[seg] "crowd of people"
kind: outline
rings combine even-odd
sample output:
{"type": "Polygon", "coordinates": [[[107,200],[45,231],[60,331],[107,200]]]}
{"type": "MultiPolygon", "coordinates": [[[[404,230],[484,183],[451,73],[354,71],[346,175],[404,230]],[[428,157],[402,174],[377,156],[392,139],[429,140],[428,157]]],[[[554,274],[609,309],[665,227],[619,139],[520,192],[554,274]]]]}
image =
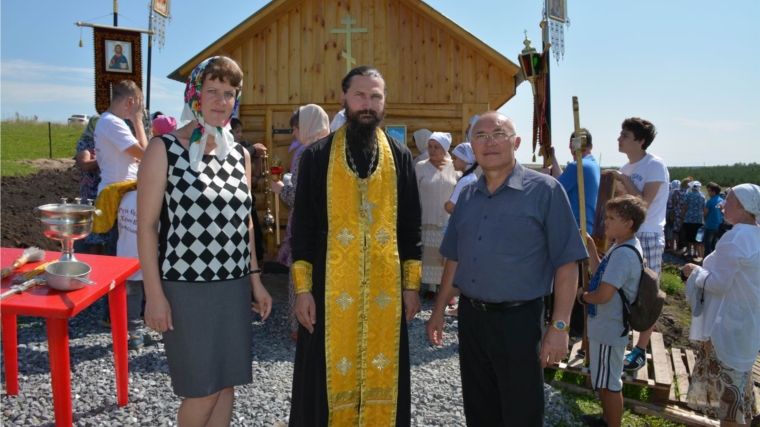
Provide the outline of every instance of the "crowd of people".
{"type": "MultiPolygon", "coordinates": [[[[580,166],[573,160],[564,169],[552,151],[552,167],[536,172],[515,160],[522,140],[513,121],[499,112],[487,111],[470,119],[466,141],[452,147],[451,133],[421,129],[412,133],[419,157],[381,129],[385,116],[385,81],[379,70],[364,66],[350,70],[341,83],[342,110],[330,124],[328,114],[315,103],[299,107],[289,121],[294,137],[290,174],[269,186],[290,207],[286,232],[276,260],[290,268],[288,314],[291,337],[296,341],[290,426],[344,426],[371,419],[373,425],[407,426],[411,425],[411,383],[407,325],[421,309],[420,297],[436,300],[426,330],[431,344],[442,345],[445,315],[457,315],[464,412],[469,426],[502,425],[541,426],[544,418],[543,369],[567,358],[570,333],[583,333],[583,305],[587,307],[591,384],[600,394],[603,416],[583,416],[588,426],[621,426],[623,407],[621,373],[646,367],[646,348],[653,329],[643,330],[629,354],[625,301],[635,301],[645,268],[659,276],[665,249],[693,257],[683,270],[693,311],[691,339],[703,342],[689,392],[689,404],[732,425],[747,424],[760,410],[751,379],[751,366],[760,348],[760,186],[744,183],[725,192],[715,182],[707,185],[708,197],[703,196],[700,183],[689,178],[671,181],[664,160],[648,151],[657,134],[653,123],[636,117],[623,120],[617,147],[629,160],[618,169],[600,170],[589,129],[570,135],[570,156],[579,137],[584,135],[580,166]],[[600,255],[591,237],[579,234],[583,209],[588,233],[594,230],[601,174],[615,175],[617,196],[605,203],[603,230],[612,245],[600,255]],[[587,292],[579,284],[586,259],[593,274],[587,292]],[[585,206],[579,204],[578,168],[583,169],[585,206]],[[555,295],[548,307],[543,298],[555,295]]],[[[143,325],[162,334],[174,393],[183,398],[177,417],[179,426],[230,425],[235,386],[252,383],[252,311],[266,321],[274,304],[261,279],[262,237],[252,193],[259,185],[266,146],[245,141],[238,112],[244,72],[228,57],[216,56],[199,63],[187,81],[183,122],[156,112],[149,121],[138,86],[128,80],[115,85],[109,111],[91,118],[77,146],[77,163],[82,170],[81,197],[118,212],[83,242],[82,251],[140,258],[141,271],[127,281],[130,349],[145,345],[143,325]]]]}

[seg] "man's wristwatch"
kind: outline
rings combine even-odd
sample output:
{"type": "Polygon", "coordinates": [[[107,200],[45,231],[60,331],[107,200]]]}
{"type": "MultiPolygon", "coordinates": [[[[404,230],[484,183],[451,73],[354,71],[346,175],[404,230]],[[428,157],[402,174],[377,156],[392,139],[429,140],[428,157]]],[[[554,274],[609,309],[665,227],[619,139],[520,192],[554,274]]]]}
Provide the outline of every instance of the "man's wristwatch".
{"type": "Polygon", "coordinates": [[[553,321],[552,322],[552,326],[558,330],[562,332],[569,332],[570,328],[569,324],[562,320],[555,320],[553,321]]]}

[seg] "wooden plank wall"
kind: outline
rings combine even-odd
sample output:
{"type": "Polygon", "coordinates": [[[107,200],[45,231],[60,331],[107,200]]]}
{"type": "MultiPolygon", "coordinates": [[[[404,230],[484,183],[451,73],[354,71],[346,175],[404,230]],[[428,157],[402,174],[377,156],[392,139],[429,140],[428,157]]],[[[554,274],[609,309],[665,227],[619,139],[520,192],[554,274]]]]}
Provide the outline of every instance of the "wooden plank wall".
{"type": "Polygon", "coordinates": [[[514,94],[514,80],[506,71],[491,63],[471,45],[455,37],[451,31],[412,9],[400,0],[303,0],[281,15],[272,17],[267,25],[244,39],[237,39],[220,50],[239,62],[244,69],[243,104],[274,104],[340,103],[340,82],[345,74],[346,60],[341,55],[346,49],[346,35],[334,34],[330,30],[345,27],[341,22],[349,13],[357,22],[353,27],[367,29],[367,33],[352,34],[352,54],[358,64],[374,65],[385,75],[388,88],[388,100],[390,104],[416,103],[433,104],[461,103],[500,106],[514,94]]]}

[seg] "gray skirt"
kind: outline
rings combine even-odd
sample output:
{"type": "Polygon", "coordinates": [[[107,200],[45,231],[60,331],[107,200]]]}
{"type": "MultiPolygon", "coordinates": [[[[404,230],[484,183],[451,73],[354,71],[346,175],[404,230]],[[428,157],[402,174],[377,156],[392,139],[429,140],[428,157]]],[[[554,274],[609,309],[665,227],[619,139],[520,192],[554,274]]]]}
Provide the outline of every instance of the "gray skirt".
{"type": "Polygon", "coordinates": [[[227,281],[204,283],[162,281],[163,289],[170,306],[174,329],[162,334],[174,393],[181,397],[194,398],[209,396],[223,389],[252,382],[252,338],[251,283],[249,275],[241,278],[227,281]]]}

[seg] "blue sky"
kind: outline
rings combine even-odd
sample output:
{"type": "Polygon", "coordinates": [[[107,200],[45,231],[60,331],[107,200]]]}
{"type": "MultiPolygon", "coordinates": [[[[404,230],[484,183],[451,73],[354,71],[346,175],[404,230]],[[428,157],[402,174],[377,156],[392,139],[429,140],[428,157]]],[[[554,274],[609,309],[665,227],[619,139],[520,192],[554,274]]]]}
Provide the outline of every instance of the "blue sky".
{"type": "MultiPolygon", "coordinates": [[[[552,126],[560,162],[570,160],[565,145],[573,126],[571,96],[580,98],[581,124],[591,130],[594,138],[594,153],[603,165],[622,165],[627,159],[617,151],[617,138],[623,118],[637,115],[655,123],[659,133],[649,151],[662,157],[669,166],[719,165],[760,160],[760,0],[732,0],[720,3],[706,0],[641,0],[624,2],[603,0],[567,0],[571,26],[565,29],[565,60],[552,62],[552,126]]],[[[4,119],[17,113],[61,122],[74,113],[94,114],[92,29],[82,29],[84,48],[79,48],[80,29],[73,24],[78,21],[112,25],[112,2],[108,0],[40,1],[4,1],[1,8],[0,113],[4,119]]],[[[196,0],[172,0],[172,21],[167,24],[166,46],[160,51],[154,46],[151,107],[177,117],[181,111],[183,85],[165,78],[168,74],[266,4],[266,0],[226,0],[222,3],[196,0]],[[222,5],[224,10],[203,11],[209,4],[222,5]]],[[[428,0],[429,4],[514,62],[522,47],[523,29],[539,47],[542,0],[475,0],[471,2],[448,0],[428,0]]],[[[530,162],[529,132],[532,121],[532,93],[526,82],[518,87],[517,95],[500,110],[516,121],[519,133],[527,137],[518,152],[518,161],[530,162]]],[[[148,28],[148,0],[122,0],[119,5],[119,26],[148,28]]],[[[147,50],[147,35],[143,38],[144,54],[147,50]]]]}

